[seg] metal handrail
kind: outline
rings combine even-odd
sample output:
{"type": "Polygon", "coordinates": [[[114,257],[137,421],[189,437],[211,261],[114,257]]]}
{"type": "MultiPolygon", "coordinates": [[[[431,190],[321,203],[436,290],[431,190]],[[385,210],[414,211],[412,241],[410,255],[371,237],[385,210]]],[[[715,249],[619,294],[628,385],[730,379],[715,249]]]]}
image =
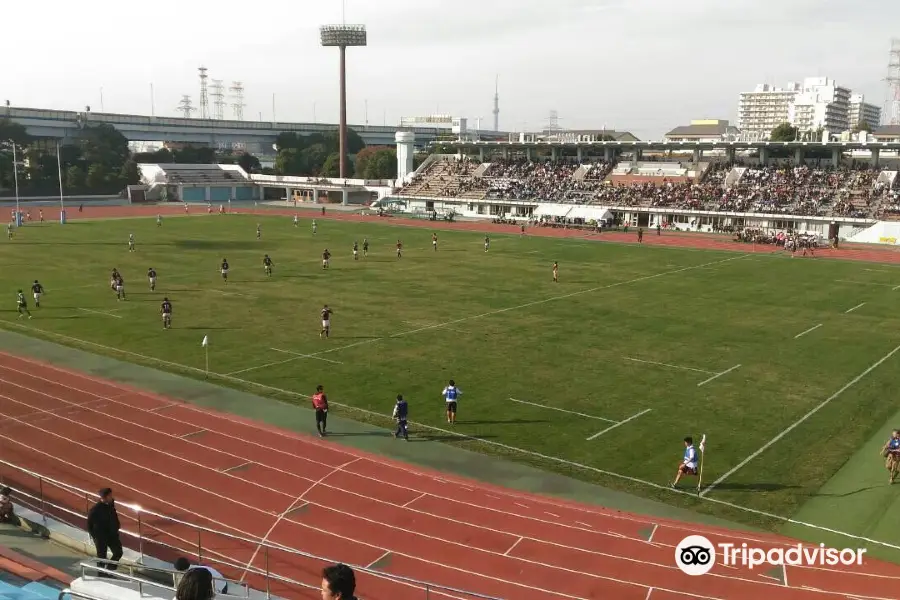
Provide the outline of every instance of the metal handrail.
{"type": "MultiPolygon", "coordinates": [[[[137,533],[121,528],[120,533],[136,540],[140,557],[144,559],[144,528],[148,527],[186,544],[189,549],[176,546],[154,539],[147,539],[153,544],[196,557],[201,563],[205,559],[211,562],[264,577],[266,598],[271,598],[270,583],[275,582],[311,589],[319,589],[319,585],[312,585],[274,573],[269,568],[269,550],[278,551],[330,564],[343,562],[296,549],[264,539],[245,537],[203,526],[145,509],[136,504],[117,501],[116,507],[132,511],[135,516],[125,515],[137,522],[137,533]],[[202,548],[202,533],[214,535],[253,545],[263,550],[265,569],[246,564],[239,564],[229,557],[213,550],[202,548]],[[197,533],[197,542],[186,540],[143,522],[146,515],[169,523],[188,527],[197,533]]],[[[37,506],[32,508],[45,520],[60,517],[47,514],[49,508],[78,519],[80,523],[66,523],[82,530],[91,504],[99,498],[96,492],[89,492],[78,487],[43,475],[0,458],[0,465],[4,465],[36,479],[38,484],[37,494],[10,485],[17,493],[17,497],[23,496],[35,502],[37,506]],[[53,485],[85,501],[84,513],[50,502],[45,495],[45,484],[53,485]]],[[[504,600],[497,597],[371,569],[365,566],[343,563],[361,573],[423,590],[426,600],[434,593],[463,600],[470,598],[481,600],[504,600]]],[[[0,480],[4,479],[0,473],[0,480]]]]}
{"type": "MultiPolygon", "coordinates": [[[[99,573],[107,573],[117,578],[136,582],[173,591],[177,588],[177,584],[179,577],[183,576],[185,572],[171,569],[141,565],[136,565],[127,562],[96,558],[92,558],[78,563],[83,576],[89,571],[95,571],[99,573]],[[145,572],[163,574],[172,578],[172,586],[153,581],[150,577],[137,577],[133,575],[128,575],[117,569],[113,570],[99,565],[105,565],[123,567],[130,571],[138,570],[145,572]]],[[[229,591],[228,596],[239,596],[231,590],[244,590],[242,596],[250,598],[250,587],[245,583],[237,580],[233,580],[223,577],[213,577],[213,582],[220,581],[226,584],[229,591]]]]}

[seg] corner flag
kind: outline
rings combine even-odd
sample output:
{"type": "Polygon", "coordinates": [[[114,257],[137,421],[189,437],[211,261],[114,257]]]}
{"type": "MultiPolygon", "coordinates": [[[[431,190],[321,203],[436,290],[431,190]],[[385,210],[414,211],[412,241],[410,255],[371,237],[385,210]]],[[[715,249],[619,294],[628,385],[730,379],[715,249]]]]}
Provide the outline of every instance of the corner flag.
{"type": "Polygon", "coordinates": [[[205,335],[202,341],[202,346],[205,350],[205,376],[208,380],[209,372],[209,349],[208,351],[209,343],[208,337],[209,336],[205,335]]]}
{"type": "Polygon", "coordinates": [[[706,435],[704,433],[699,444],[700,456],[699,474],[697,488],[698,494],[701,490],[702,484],[703,464],[704,460],[705,450],[706,435]]]}

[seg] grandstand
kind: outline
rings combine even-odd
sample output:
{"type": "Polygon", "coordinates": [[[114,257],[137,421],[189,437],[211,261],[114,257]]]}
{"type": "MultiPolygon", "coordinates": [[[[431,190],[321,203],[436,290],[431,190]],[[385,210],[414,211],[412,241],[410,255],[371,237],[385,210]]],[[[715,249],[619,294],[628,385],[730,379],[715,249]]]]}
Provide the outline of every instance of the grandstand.
{"type": "Polygon", "coordinates": [[[260,190],[241,167],[234,165],[206,164],[197,165],[183,164],[140,164],[139,168],[144,189],[143,198],[148,201],[212,202],[219,203],[234,200],[241,201],[260,199],[260,190]]]}
{"type": "MultiPolygon", "coordinates": [[[[591,205],[610,210],[615,221],[640,226],[656,226],[705,230],[728,230],[735,226],[752,226],[767,229],[797,229],[824,234],[833,220],[860,227],[881,217],[900,218],[900,191],[897,161],[886,161],[880,169],[866,163],[823,167],[814,159],[798,165],[790,161],[774,161],[765,165],[752,158],[742,162],[685,162],[645,160],[610,162],[586,159],[532,160],[525,158],[503,158],[481,163],[465,156],[440,155],[428,163],[395,196],[408,202],[414,211],[417,200],[434,206],[452,207],[465,216],[484,216],[541,221],[548,211],[539,208],[545,203],[591,205]]],[[[562,218],[560,209],[553,210],[554,218],[562,218]]]]}

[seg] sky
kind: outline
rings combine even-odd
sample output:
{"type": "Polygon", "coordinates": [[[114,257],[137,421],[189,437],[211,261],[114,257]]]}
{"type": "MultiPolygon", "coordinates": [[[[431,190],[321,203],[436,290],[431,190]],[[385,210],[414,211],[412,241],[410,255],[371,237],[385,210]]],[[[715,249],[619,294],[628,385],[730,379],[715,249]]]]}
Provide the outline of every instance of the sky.
{"type": "Polygon", "coordinates": [[[319,46],[318,25],[337,23],[366,24],[369,47],[348,49],[348,119],[353,124],[396,125],[401,117],[440,113],[467,117],[472,128],[480,116],[483,129],[491,127],[495,78],[499,76],[500,128],[508,132],[544,128],[554,110],[562,128],[607,128],[631,131],[641,139],[659,138],[670,129],[697,119],[736,119],[738,94],[764,82],[781,85],[810,76],[828,76],[879,106],[885,104],[890,38],[900,36],[900,0],[882,0],[377,0],[318,0],[267,0],[258,5],[244,0],[156,0],[152,3],[88,0],[73,10],[52,10],[54,3],[4,2],[4,22],[20,24],[4,28],[4,46],[18,58],[0,68],[0,99],[21,107],[46,108],[151,114],[151,100],[157,116],[178,116],[177,107],[184,93],[199,104],[198,66],[207,66],[211,78],[242,82],[245,88],[244,120],[273,120],[286,121],[338,121],[338,50],[319,46]]]}

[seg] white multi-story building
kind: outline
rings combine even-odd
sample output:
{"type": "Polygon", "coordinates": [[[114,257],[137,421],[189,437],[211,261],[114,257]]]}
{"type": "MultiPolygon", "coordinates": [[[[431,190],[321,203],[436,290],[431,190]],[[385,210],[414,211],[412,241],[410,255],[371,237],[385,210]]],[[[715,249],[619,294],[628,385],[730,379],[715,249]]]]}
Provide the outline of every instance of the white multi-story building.
{"type": "Polygon", "coordinates": [[[851,90],[837,85],[834,80],[826,77],[807,77],[801,83],[789,83],[787,87],[780,88],[765,84],[757,85],[753,92],[742,93],[740,97],[738,126],[744,139],[766,139],[774,128],[784,123],[790,123],[802,133],[809,133],[822,129],[837,133],[849,130],[855,123],[851,121],[851,90]]]}
{"type": "Polygon", "coordinates": [[[854,94],[850,96],[849,115],[849,123],[851,128],[859,127],[864,127],[866,131],[873,132],[881,123],[881,107],[865,102],[865,97],[861,94],[854,94]]]}
{"type": "Polygon", "coordinates": [[[834,133],[847,131],[852,127],[849,119],[851,90],[837,85],[832,79],[823,77],[804,78],[802,90],[794,99],[790,108],[788,121],[802,133],[824,129],[834,133]]]}
{"type": "Polygon", "coordinates": [[[775,87],[768,84],[760,84],[751,92],[740,93],[740,97],[737,128],[741,131],[742,138],[750,139],[765,139],[775,127],[789,121],[789,111],[795,97],[801,90],[800,84],[790,82],[786,88],[775,87]]]}

